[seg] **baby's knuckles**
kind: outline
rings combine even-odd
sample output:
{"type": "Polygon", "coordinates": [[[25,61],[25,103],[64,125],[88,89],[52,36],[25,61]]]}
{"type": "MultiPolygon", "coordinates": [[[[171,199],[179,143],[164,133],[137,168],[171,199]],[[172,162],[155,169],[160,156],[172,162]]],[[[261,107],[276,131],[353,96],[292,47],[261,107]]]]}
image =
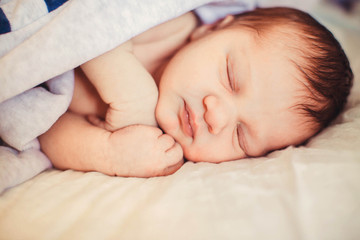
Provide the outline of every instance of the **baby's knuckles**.
{"type": "Polygon", "coordinates": [[[174,172],[181,167],[182,157],[182,150],[180,146],[173,141],[172,137],[163,134],[159,128],[142,125],[132,125],[111,133],[107,150],[106,159],[107,170],[106,174],[113,175],[131,177],[148,177],[168,175],[174,172]]]}

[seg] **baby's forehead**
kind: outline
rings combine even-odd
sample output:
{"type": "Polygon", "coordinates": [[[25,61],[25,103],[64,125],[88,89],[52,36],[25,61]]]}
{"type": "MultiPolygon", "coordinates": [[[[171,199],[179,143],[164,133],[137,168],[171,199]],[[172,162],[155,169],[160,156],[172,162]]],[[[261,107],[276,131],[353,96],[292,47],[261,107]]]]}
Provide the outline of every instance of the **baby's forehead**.
{"type": "Polygon", "coordinates": [[[281,45],[286,47],[290,50],[296,51],[303,47],[305,47],[307,42],[304,37],[303,31],[305,26],[300,27],[296,25],[284,23],[272,23],[269,19],[269,23],[262,25],[256,25],[240,23],[235,23],[231,26],[240,31],[244,34],[248,34],[252,36],[255,42],[259,44],[276,44],[281,45]]]}

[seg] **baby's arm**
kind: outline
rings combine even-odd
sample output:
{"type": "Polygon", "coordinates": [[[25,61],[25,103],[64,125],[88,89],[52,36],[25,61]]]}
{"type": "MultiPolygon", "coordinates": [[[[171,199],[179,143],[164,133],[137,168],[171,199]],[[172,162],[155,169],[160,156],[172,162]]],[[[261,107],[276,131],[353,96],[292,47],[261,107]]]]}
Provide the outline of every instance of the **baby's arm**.
{"type": "Polygon", "coordinates": [[[171,174],[180,168],[183,163],[181,146],[168,135],[164,134],[156,127],[140,125],[135,125],[123,128],[114,132],[110,132],[104,129],[95,126],[86,121],[85,117],[69,112],[67,112],[44,134],[39,137],[42,150],[51,160],[54,166],[60,169],[71,169],[83,171],[96,171],[110,175],[136,177],[150,177],[171,174]]]}
{"type": "Polygon", "coordinates": [[[122,127],[134,124],[143,124],[156,126],[155,113],[155,107],[157,102],[158,92],[156,85],[152,77],[134,55],[132,51],[132,43],[131,40],[98,57],[87,62],[81,66],[85,74],[95,87],[103,101],[109,106],[104,123],[107,130],[113,131],[122,127]]]}

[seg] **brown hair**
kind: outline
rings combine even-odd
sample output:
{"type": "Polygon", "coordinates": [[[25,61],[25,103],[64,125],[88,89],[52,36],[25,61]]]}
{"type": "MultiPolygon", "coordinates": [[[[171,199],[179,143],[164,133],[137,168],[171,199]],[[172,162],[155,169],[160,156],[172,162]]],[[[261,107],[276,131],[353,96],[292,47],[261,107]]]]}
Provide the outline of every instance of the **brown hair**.
{"type": "Polygon", "coordinates": [[[304,102],[294,107],[301,110],[315,125],[315,129],[319,131],[328,125],[341,112],[345,105],[352,86],[353,78],[353,74],[348,60],[342,48],[331,32],[308,14],[296,9],[280,7],[275,8],[258,8],[253,11],[244,13],[237,15],[237,19],[235,24],[252,29],[259,35],[266,34],[272,31],[279,31],[281,26],[285,26],[289,30],[280,31],[294,41],[300,40],[302,44],[301,48],[292,46],[298,52],[296,60],[291,60],[299,71],[305,80],[304,84],[311,94],[307,96],[304,102]]]}

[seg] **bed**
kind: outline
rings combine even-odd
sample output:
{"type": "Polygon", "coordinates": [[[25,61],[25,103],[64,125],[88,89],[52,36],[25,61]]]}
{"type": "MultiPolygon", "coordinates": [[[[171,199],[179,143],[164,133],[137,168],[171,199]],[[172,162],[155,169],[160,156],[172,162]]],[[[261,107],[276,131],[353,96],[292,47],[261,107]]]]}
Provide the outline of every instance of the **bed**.
{"type": "MultiPolygon", "coordinates": [[[[73,87],[64,80],[71,78],[71,68],[93,57],[145,29],[192,9],[211,2],[206,0],[188,1],[175,1],[147,1],[129,1],[147,19],[140,28],[135,28],[130,31],[73,61],[65,62],[53,72],[43,71],[28,81],[26,86],[15,86],[13,92],[5,92],[4,86],[9,83],[1,77],[0,134],[4,141],[0,150],[0,239],[195,239],[274,239],[278,240],[299,239],[313,240],[332,239],[353,240],[360,239],[360,136],[360,4],[355,4],[350,12],[322,0],[306,7],[313,15],[330,29],[341,43],[349,58],[355,76],[354,85],[345,110],[329,127],[313,138],[304,146],[282,149],[259,158],[250,158],[218,164],[186,162],[176,173],[166,177],[144,178],[111,177],[95,172],[60,171],[52,168],[47,159],[39,151],[38,144],[32,132],[21,138],[11,135],[5,140],[9,125],[5,125],[9,106],[16,107],[9,100],[26,90],[42,83],[44,79],[51,79],[49,86],[61,97],[54,112],[55,116],[66,110],[67,94],[73,87]],[[158,8],[168,9],[165,14],[154,15],[158,8]],[[138,9],[145,2],[147,7],[138,9]]],[[[72,4],[91,4],[91,1],[73,1],[56,1],[59,5],[49,9],[46,15],[38,14],[38,19],[25,27],[27,47],[33,44],[30,36],[41,29],[51,32],[47,26],[57,24],[56,17],[70,13],[72,4]]],[[[16,65],[16,69],[30,69],[42,64],[41,60],[23,65],[12,64],[5,61],[11,58],[9,51],[21,47],[21,43],[0,37],[0,43],[9,43],[5,47],[1,44],[0,75],[6,73],[4,68],[16,65]]],[[[296,6],[296,1],[257,1],[260,7],[277,4],[296,6]]],[[[94,9],[109,4],[116,8],[115,1],[98,1],[94,9]]],[[[241,1],[240,8],[250,8],[255,6],[253,1],[241,1]]],[[[50,114],[41,128],[46,128],[54,117],[50,114]]],[[[49,69],[52,65],[51,59],[45,59],[49,69]]],[[[57,55],[56,61],[62,61],[62,55],[57,55]]],[[[22,108],[15,108],[14,117],[22,108]]],[[[0,8],[12,1],[4,1],[0,8]]],[[[232,5],[236,1],[222,1],[232,5]]],[[[25,71],[19,78],[30,73],[25,71]]],[[[38,56],[28,58],[36,61],[38,56]]],[[[81,53],[88,52],[85,46],[81,53]]],[[[141,24],[135,20],[130,24],[141,24]]],[[[71,45],[71,39],[65,39],[71,45]]]]}

